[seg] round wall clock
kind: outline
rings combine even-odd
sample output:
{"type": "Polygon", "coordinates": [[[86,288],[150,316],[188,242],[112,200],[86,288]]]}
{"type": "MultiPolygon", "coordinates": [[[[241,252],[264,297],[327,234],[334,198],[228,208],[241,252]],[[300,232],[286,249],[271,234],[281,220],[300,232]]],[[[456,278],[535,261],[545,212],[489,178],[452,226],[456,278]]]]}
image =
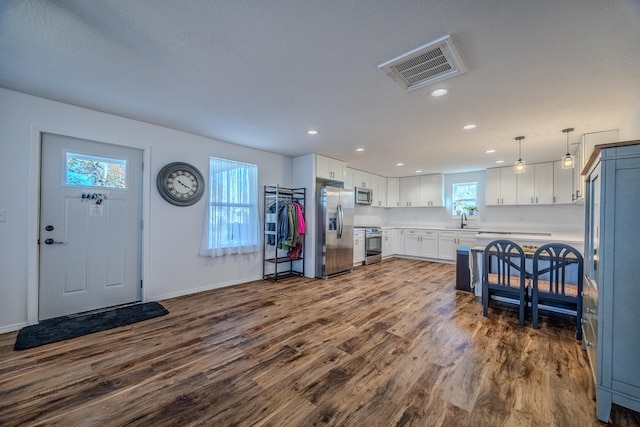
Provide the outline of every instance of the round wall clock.
{"type": "Polygon", "coordinates": [[[195,204],[204,194],[205,187],[204,178],[198,169],[188,163],[180,162],[175,162],[166,165],[160,171],[157,176],[157,187],[160,194],[167,202],[177,206],[187,206],[195,204]]]}

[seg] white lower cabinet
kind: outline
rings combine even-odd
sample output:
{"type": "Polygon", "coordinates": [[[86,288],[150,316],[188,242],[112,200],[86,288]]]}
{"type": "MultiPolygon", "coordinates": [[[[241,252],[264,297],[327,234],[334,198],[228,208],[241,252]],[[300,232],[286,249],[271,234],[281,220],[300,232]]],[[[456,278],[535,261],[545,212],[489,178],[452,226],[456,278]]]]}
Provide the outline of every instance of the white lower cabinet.
{"type": "Polygon", "coordinates": [[[404,255],[411,256],[431,258],[438,258],[438,250],[437,231],[433,230],[409,229],[404,229],[404,255]]]}
{"type": "Polygon", "coordinates": [[[382,231],[382,257],[385,258],[394,255],[394,234],[393,230],[387,229],[382,231]]]}
{"type": "Polygon", "coordinates": [[[440,230],[442,231],[438,231],[438,258],[441,259],[454,261],[456,258],[457,249],[461,247],[470,247],[475,246],[476,242],[475,236],[475,232],[440,230]]]}
{"type": "Polygon", "coordinates": [[[354,233],[353,258],[354,265],[361,265],[365,260],[365,230],[355,230],[354,233]]]}
{"type": "Polygon", "coordinates": [[[393,229],[393,253],[396,254],[400,255],[404,254],[404,229],[393,229]]]}

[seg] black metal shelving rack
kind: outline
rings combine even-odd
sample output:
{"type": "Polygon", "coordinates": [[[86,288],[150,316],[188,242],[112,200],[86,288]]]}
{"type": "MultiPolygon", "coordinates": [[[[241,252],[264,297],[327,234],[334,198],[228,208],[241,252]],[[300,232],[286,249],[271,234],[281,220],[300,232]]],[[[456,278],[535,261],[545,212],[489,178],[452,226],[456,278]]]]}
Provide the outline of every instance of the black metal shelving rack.
{"type": "Polygon", "coordinates": [[[306,192],[306,188],[286,188],[276,185],[264,185],[264,218],[263,225],[264,229],[263,248],[263,279],[275,281],[294,276],[299,277],[304,275],[304,233],[302,236],[302,244],[303,250],[299,257],[295,259],[291,259],[288,255],[287,250],[278,248],[280,242],[277,215],[281,205],[284,201],[297,202],[302,208],[303,212],[306,212],[305,202],[306,192]],[[269,212],[269,207],[275,203],[274,213],[269,212]],[[276,243],[270,246],[269,242],[276,243]]]}

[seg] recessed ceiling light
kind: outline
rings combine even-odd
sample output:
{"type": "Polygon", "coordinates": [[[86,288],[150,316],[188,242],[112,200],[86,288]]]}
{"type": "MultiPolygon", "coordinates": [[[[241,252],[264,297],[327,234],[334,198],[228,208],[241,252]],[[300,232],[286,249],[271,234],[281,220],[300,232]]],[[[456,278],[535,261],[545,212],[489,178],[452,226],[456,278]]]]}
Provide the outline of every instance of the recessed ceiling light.
{"type": "Polygon", "coordinates": [[[488,154],[494,153],[497,151],[494,149],[488,149],[490,150],[486,150],[485,153],[488,154]]]}
{"type": "Polygon", "coordinates": [[[499,164],[504,163],[504,160],[498,160],[494,163],[499,164]]]}
{"type": "Polygon", "coordinates": [[[356,148],[356,151],[359,152],[363,152],[364,150],[364,148],[356,148]]]}
{"type": "Polygon", "coordinates": [[[400,163],[396,163],[396,166],[404,166],[404,163],[398,162],[400,163]]]}
{"type": "Polygon", "coordinates": [[[421,173],[424,171],[420,170],[416,170],[415,173],[421,173]]]}
{"type": "Polygon", "coordinates": [[[440,97],[448,94],[448,89],[442,88],[438,88],[431,92],[431,96],[434,97],[440,97]]]}
{"type": "Polygon", "coordinates": [[[311,135],[315,135],[319,133],[317,130],[309,130],[308,129],[307,134],[311,135]]]}
{"type": "Polygon", "coordinates": [[[464,130],[469,130],[474,129],[478,126],[475,124],[468,124],[464,126],[463,127],[464,130]]]}

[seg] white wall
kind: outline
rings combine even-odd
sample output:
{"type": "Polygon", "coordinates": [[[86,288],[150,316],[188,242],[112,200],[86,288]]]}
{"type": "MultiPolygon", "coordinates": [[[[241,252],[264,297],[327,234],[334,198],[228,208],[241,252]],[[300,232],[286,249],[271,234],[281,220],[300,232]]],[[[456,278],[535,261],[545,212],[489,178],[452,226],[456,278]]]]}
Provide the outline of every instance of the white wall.
{"type": "Polygon", "coordinates": [[[202,200],[192,207],[176,207],[164,201],[155,189],[155,177],[160,168],[169,162],[184,161],[192,163],[206,175],[209,169],[208,158],[214,156],[258,164],[260,186],[277,183],[287,186],[291,186],[292,158],[243,147],[161,127],[51,101],[11,91],[0,89],[0,181],[0,209],[6,210],[6,221],[0,223],[0,333],[17,329],[37,319],[37,255],[39,168],[39,132],[43,131],[143,149],[145,161],[145,179],[143,200],[145,224],[144,237],[143,295],[145,300],[155,300],[257,279],[262,276],[262,253],[218,258],[207,258],[198,256],[206,200],[202,200]]]}
{"type": "Polygon", "coordinates": [[[640,139],[640,101],[631,112],[625,120],[623,124],[620,129],[620,140],[622,141],[635,140],[640,139]]]}
{"type": "Polygon", "coordinates": [[[473,182],[478,182],[478,215],[470,217],[471,225],[499,230],[509,230],[543,232],[560,232],[582,236],[584,228],[584,204],[560,205],[523,206],[488,206],[484,205],[485,197],[485,171],[474,171],[465,173],[445,174],[445,207],[417,208],[381,208],[356,206],[356,225],[365,225],[369,224],[455,226],[459,224],[460,219],[453,219],[451,214],[452,204],[452,187],[454,183],[473,182]]]}

